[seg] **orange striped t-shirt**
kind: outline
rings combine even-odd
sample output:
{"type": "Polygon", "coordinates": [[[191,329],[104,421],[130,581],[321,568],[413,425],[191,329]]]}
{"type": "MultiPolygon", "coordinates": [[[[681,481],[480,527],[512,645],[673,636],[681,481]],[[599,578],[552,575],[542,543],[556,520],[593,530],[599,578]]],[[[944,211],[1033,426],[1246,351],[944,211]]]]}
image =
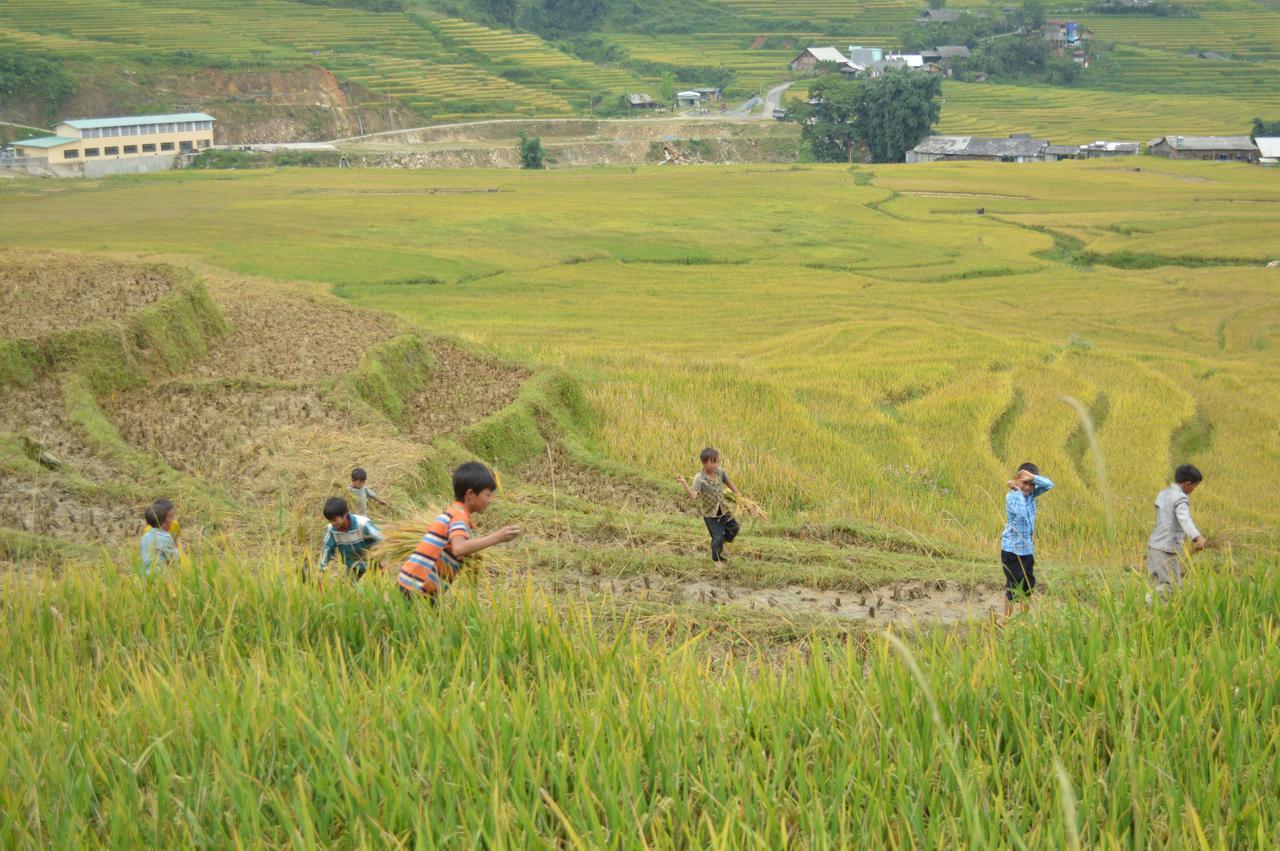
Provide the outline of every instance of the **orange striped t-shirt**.
{"type": "Polygon", "coordinates": [[[397,581],[400,587],[408,591],[432,596],[446,590],[462,568],[462,559],[454,556],[451,550],[452,543],[456,540],[466,540],[472,537],[471,517],[463,504],[455,501],[452,505],[434,519],[418,545],[401,567],[397,581]]]}

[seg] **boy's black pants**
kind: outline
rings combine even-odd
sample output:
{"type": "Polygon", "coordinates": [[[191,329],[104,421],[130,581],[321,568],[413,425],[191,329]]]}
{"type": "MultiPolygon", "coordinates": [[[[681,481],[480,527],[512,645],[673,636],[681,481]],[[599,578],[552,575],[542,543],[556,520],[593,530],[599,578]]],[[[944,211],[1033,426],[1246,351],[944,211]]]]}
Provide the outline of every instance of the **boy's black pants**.
{"type": "Polygon", "coordinates": [[[714,562],[723,561],[723,545],[733,541],[741,529],[737,520],[730,514],[725,514],[713,517],[703,517],[711,537],[711,555],[714,562]]]}

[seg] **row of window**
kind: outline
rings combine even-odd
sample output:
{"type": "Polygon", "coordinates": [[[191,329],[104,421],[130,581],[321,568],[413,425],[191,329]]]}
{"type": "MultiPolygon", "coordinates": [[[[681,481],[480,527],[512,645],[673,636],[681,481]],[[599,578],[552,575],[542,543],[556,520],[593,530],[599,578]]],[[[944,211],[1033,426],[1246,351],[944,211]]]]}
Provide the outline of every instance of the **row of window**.
{"type": "MultiPolygon", "coordinates": [[[[104,156],[137,155],[140,151],[144,154],[157,153],[157,144],[153,143],[139,145],[109,146],[100,149],[96,147],[86,147],[82,153],[85,158],[104,156]]],[[[197,147],[201,149],[209,148],[211,144],[209,140],[199,140],[198,142],[184,141],[178,143],[178,150],[185,153],[193,152],[197,147]]],[[[82,155],[78,149],[68,149],[63,152],[64,159],[78,159],[82,155]]],[[[160,152],[175,152],[175,142],[161,142],[158,147],[160,152]]]]}
{"type": "Polygon", "coordinates": [[[117,127],[90,128],[83,130],[81,135],[84,139],[163,134],[183,132],[210,131],[213,125],[213,121],[199,121],[156,124],[133,125],[117,127]]]}

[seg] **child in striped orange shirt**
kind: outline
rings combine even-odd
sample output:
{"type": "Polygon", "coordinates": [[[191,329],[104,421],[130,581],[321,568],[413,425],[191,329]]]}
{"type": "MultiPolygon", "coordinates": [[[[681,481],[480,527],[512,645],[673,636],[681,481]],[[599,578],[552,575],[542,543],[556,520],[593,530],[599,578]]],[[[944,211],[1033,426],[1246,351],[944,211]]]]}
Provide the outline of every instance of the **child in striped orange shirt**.
{"type": "Polygon", "coordinates": [[[418,546],[401,567],[397,581],[402,592],[409,601],[425,596],[434,602],[440,593],[446,590],[460,571],[466,556],[492,546],[514,540],[523,531],[517,526],[508,526],[481,538],[473,538],[472,515],[484,512],[492,501],[497,484],[493,471],[480,462],[468,462],[457,468],[452,477],[455,501],[432,522],[418,546]]]}

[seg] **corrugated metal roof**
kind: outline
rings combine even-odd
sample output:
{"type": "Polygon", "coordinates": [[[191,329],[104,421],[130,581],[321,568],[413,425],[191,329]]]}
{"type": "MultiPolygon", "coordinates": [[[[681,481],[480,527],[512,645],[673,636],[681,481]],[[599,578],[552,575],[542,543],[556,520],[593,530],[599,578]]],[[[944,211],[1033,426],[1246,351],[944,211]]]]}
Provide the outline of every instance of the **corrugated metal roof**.
{"type": "Polygon", "coordinates": [[[1008,157],[1033,157],[1042,154],[1045,148],[1050,144],[1048,140],[1027,138],[975,138],[971,139],[964,153],[971,156],[1008,157]]]}
{"type": "Polygon", "coordinates": [[[885,55],[883,61],[885,65],[896,64],[900,64],[910,68],[921,68],[924,64],[924,57],[920,54],[894,54],[890,53],[885,55]]]}
{"type": "Polygon", "coordinates": [[[847,57],[834,47],[810,47],[805,51],[814,56],[817,61],[822,62],[832,62],[843,63],[847,61],[847,57]]]}
{"type": "Polygon", "coordinates": [[[1272,158],[1280,157],[1280,137],[1258,137],[1254,140],[1263,157],[1272,158]]]}
{"type": "Polygon", "coordinates": [[[31,139],[21,140],[13,142],[13,146],[19,146],[42,148],[50,148],[72,143],[77,143],[82,140],[72,137],[48,136],[31,139]]]}
{"type": "Polygon", "coordinates": [[[967,136],[930,136],[919,143],[914,149],[915,153],[928,154],[962,154],[973,137],[967,136]]]}
{"type": "Polygon", "coordinates": [[[1050,144],[1048,140],[1024,137],[998,138],[988,138],[964,136],[929,136],[913,149],[918,154],[991,157],[1034,157],[1042,155],[1050,144]]]}
{"type": "Polygon", "coordinates": [[[1256,146],[1248,136],[1177,136],[1170,135],[1161,138],[1174,149],[1183,150],[1222,150],[1227,151],[1256,150],[1256,146]]]}
{"type": "Polygon", "coordinates": [[[149,115],[113,117],[90,119],[74,119],[58,122],[81,130],[86,129],[117,127],[144,124],[209,121],[217,121],[214,117],[203,112],[149,115]]]}
{"type": "Polygon", "coordinates": [[[1111,152],[1120,151],[1137,153],[1141,145],[1136,141],[1116,141],[1098,140],[1083,146],[1090,151],[1104,151],[1111,152]]]}

